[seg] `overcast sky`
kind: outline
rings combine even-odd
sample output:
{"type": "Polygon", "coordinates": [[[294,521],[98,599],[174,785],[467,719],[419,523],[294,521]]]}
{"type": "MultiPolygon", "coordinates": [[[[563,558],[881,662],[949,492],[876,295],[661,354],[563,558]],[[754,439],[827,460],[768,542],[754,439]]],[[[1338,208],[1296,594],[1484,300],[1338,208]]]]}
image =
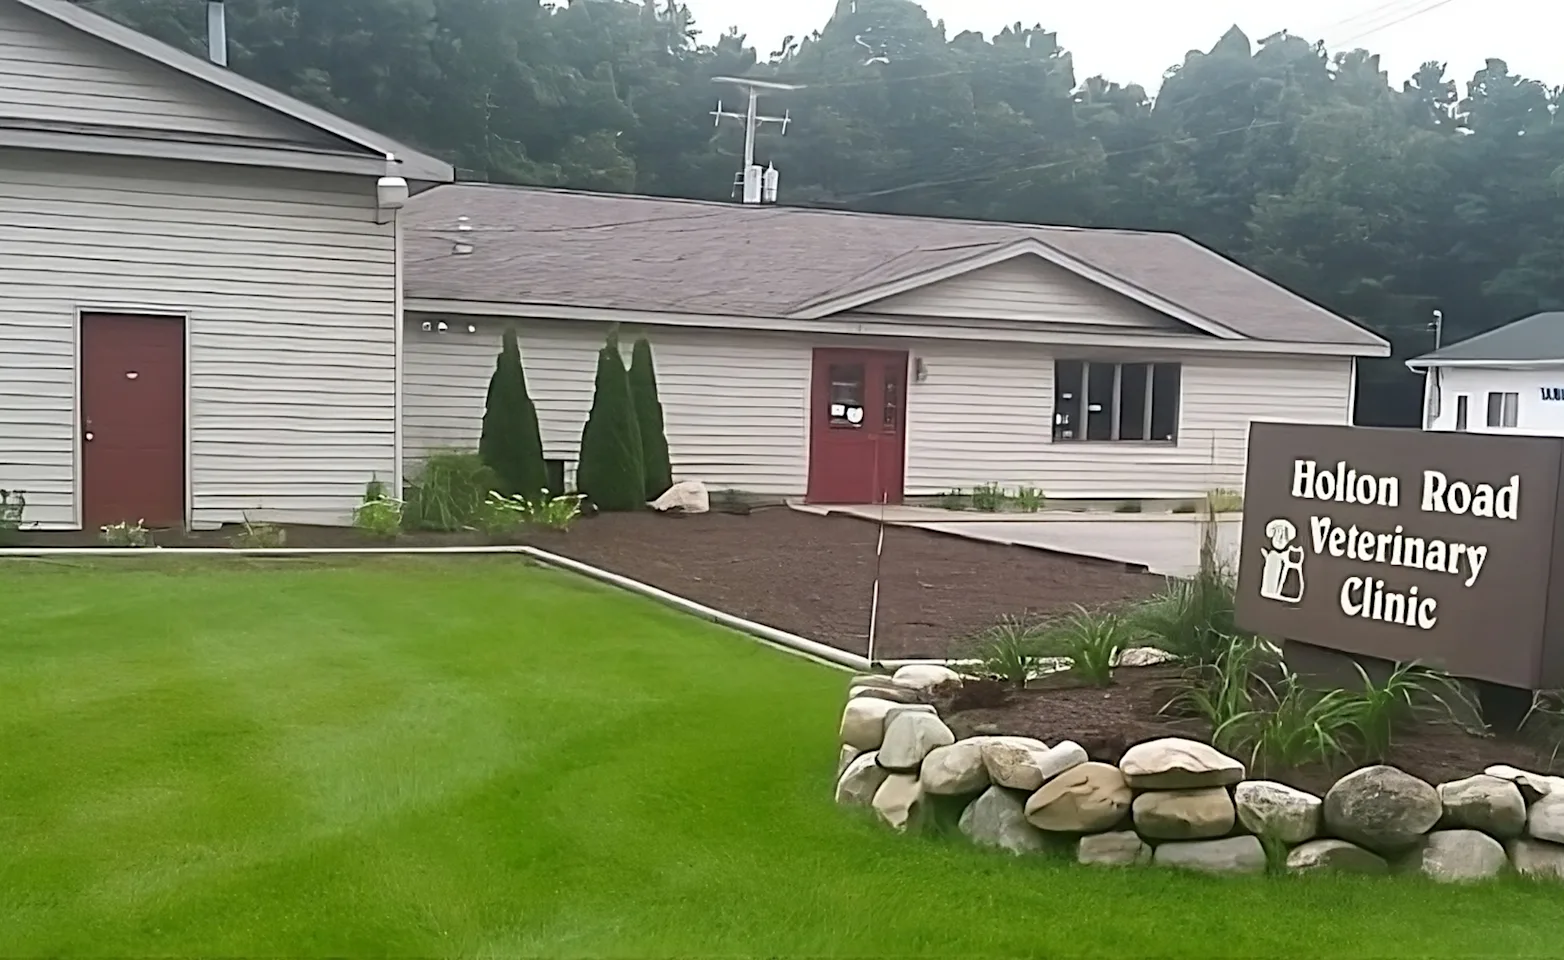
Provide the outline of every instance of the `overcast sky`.
{"type": "MultiPolygon", "coordinates": [[[[1323,37],[1331,48],[1361,45],[1382,55],[1382,66],[1398,86],[1428,59],[1448,62],[1450,77],[1465,84],[1488,56],[1505,58],[1512,70],[1556,85],[1564,82],[1564,4],[1556,0],[1098,0],[921,0],[932,20],[944,19],[950,36],[968,28],[988,34],[1017,21],[1057,31],[1062,45],[1074,54],[1078,80],[1098,73],[1121,83],[1138,82],[1154,93],[1165,68],[1181,62],[1188,49],[1209,49],[1227,28],[1236,23],[1255,41],[1283,29],[1313,39],[1323,37]]],[[[707,38],[737,25],[764,57],[787,34],[804,35],[825,25],[835,7],[835,0],[685,0],[707,38]]]]}

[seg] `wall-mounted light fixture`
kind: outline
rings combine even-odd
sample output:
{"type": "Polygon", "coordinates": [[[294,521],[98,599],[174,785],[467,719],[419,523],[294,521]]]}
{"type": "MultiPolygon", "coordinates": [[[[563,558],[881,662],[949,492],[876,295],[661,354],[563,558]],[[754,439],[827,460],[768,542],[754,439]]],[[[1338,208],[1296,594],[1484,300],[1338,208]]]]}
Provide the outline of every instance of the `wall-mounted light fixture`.
{"type": "Polygon", "coordinates": [[[928,374],[926,363],[922,357],[916,357],[914,360],[914,380],[918,383],[922,383],[926,381],[928,374]]]}
{"type": "Polygon", "coordinates": [[[402,209],[408,201],[410,193],[409,185],[404,178],[387,176],[380,178],[377,184],[377,212],[376,223],[387,224],[391,221],[396,211],[402,209]]]}

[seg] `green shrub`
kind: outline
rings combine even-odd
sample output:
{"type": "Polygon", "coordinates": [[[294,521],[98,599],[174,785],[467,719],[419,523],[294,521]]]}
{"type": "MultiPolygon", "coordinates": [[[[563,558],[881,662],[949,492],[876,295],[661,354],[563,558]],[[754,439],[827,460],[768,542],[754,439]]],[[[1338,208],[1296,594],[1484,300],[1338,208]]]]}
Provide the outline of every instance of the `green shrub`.
{"type": "Polygon", "coordinates": [[[631,366],[628,375],[631,395],[641,437],[643,470],[645,475],[645,500],[654,500],[668,490],[673,484],[669,448],[665,430],[663,407],[660,402],[652,350],[649,341],[644,337],[637,340],[633,346],[631,366]]]}
{"type": "Polygon", "coordinates": [[[474,525],[489,492],[502,486],[497,474],[478,453],[456,450],[433,452],[427,457],[417,477],[409,483],[404,518],[404,525],[413,529],[450,532],[466,529],[474,525]]]}
{"type": "Polygon", "coordinates": [[[1121,652],[1137,641],[1141,633],[1134,621],[1115,611],[1105,610],[1091,610],[1076,604],[1075,612],[1060,620],[1050,624],[1044,629],[1039,646],[1041,655],[1068,657],[1073,662],[1070,670],[1098,687],[1111,684],[1113,669],[1121,652]]]}
{"type": "Polygon", "coordinates": [[[642,456],[642,441],[616,334],[611,334],[599,354],[592,406],[582,435],[577,475],[577,488],[601,511],[631,511],[644,507],[646,486],[642,456]]]}
{"type": "Polygon", "coordinates": [[[501,348],[488,389],[479,448],[480,459],[493,470],[497,487],[506,494],[538,495],[547,485],[547,476],[536,410],[528,394],[518,341],[514,327],[504,332],[501,348]]]}
{"type": "Polygon", "coordinates": [[[490,493],[481,510],[479,523],[482,530],[492,536],[510,535],[527,526],[538,527],[558,531],[567,531],[581,515],[582,496],[578,494],[549,497],[547,490],[535,498],[526,498],[519,495],[506,496],[495,491],[490,493]]]}
{"type": "Polygon", "coordinates": [[[26,505],[25,494],[21,491],[0,489],[0,546],[14,543],[21,528],[26,505]]]}
{"type": "Polygon", "coordinates": [[[277,524],[252,522],[246,513],[243,519],[242,527],[231,539],[232,546],[239,549],[281,549],[286,543],[286,530],[277,524]]]}
{"type": "Polygon", "coordinates": [[[973,491],[971,497],[972,506],[977,510],[985,512],[1000,512],[1008,498],[1003,489],[997,484],[990,483],[978,486],[973,491]]]}
{"type": "Polygon", "coordinates": [[[1029,677],[1035,672],[1041,659],[1039,639],[1035,625],[1020,617],[1006,617],[977,636],[976,655],[986,673],[1023,687],[1029,677]]]}
{"type": "Polygon", "coordinates": [[[1242,511],[1244,502],[1242,494],[1236,490],[1221,488],[1217,488],[1208,492],[1206,499],[1206,505],[1209,512],[1213,514],[1232,513],[1242,511]]]}
{"type": "Polygon", "coordinates": [[[392,539],[401,532],[404,506],[402,501],[380,494],[366,493],[365,498],[354,512],[354,527],[373,537],[384,539],[392,539]]]}
{"type": "Polygon", "coordinates": [[[1018,510],[1028,513],[1035,513],[1041,511],[1045,505],[1046,499],[1042,491],[1034,487],[1023,486],[1017,489],[1013,497],[1014,502],[1018,510]]]}
{"type": "Polygon", "coordinates": [[[938,501],[939,507],[946,510],[958,511],[966,509],[969,504],[969,499],[962,489],[957,488],[940,494],[938,501]]]}
{"type": "Polygon", "coordinates": [[[141,548],[148,547],[152,544],[150,532],[144,527],[143,521],[124,521],[100,527],[99,539],[104,545],[117,548],[141,548]]]}

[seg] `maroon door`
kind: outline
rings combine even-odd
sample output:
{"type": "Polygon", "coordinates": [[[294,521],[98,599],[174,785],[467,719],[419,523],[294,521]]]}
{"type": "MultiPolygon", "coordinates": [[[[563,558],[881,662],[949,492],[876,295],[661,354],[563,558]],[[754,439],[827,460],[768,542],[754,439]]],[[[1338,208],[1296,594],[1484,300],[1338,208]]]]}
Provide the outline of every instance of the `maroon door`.
{"type": "Polygon", "coordinates": [[[818,349],[814,350],[810,421],[811,431],[807,500],[814,503],[831,504],[901,503],[903,492],[905,405],[908,353],[901,351],[818,349]]]}
{"type": "Polygon", "coordinates": [[[185,526],[185,373],[184,320],[179,317],[84,314],[81,319],[81,433],[83,457],[83,521],[88,530],[123,521],[142,522],[149,528],[185,526]]]}

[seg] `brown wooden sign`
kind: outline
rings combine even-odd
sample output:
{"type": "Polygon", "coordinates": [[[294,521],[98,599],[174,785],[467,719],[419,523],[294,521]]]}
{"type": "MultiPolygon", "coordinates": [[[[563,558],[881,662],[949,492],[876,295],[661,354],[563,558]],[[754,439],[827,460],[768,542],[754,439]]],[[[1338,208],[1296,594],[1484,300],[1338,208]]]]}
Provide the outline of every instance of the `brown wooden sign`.
{"type": "Polygon", "coordinates": [[[1240,627],[1263,635],[1386,660],[1421,663],[1458,676],[1535,690],[1564,687],[1564,554],[1559,554],[1564,439],[1255,422],[1250,432],[1240,553],[1237,616],[1240,627]]]}

